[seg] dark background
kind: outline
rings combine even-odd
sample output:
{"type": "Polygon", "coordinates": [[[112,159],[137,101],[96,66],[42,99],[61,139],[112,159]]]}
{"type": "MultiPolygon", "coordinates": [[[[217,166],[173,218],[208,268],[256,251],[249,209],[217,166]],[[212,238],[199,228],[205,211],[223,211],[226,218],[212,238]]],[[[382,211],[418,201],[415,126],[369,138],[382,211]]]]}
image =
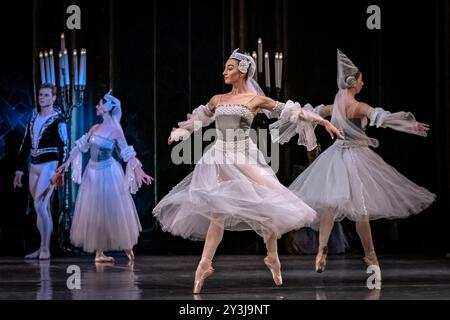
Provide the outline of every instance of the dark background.
{"type": "MultiPolygon", "coordinates": [[[[449,65],[449,2],[436,0],[411,3],[387,1],[258,1],[254,0],[180,1],[160,0],[151,2],[115,0],[79,1],[21,0],[1,3],[0,36],[2,43],[0,69],[0,255],[21,255],[37,247],[39,240],[33,212],[27,214],[28,197],[27,185],[21,190],[12,190],[17,153],[27,120],[33,108],[35,91],[39,73],[34,68],[39,51],[51,48],[58,52],[60,32],[65,32],[69,49],[87,48],[88,73],[86,97],[83,110],[77,110],[78,132],[83,133],[96,121],[94,111],[96,100],[110,87],[121,100],[124,114],[121,121],[129,143],[134,145],[146,171],[156,178],[153,186],[141,189],[134,199],[144,228],[137,251],[151,253],[200,253],[202,243],[183,240],[161,232],[151,213],[153,207],[173,186],[193,169],[190,165],[173,165],[170,160],[171,147],[166,144],[169,131],[194,108],[208,101],[212,95],[226,91],[221,76],[223,65],[232,50],[237,47],[250,52],[257,49],[257,37],[263,37],[264,51],[284,53],[283,98],[316,105],[320,103],[332,103],[336,90],[336,47],[347,54],[363,73],[365,85],[359,99],[391,111],[411,111],[417,119],[432,125],[429,138],[423,138],[383,129],[368,130],[368,134],[381,140],[376,152],[408,178],[438,195],[438,201],[420,215],[399,221],[376,221],[372,224],[376,248],[382,252],[443,252],[449,249],[450,165],[449,65]],[[81,30],[72,31],[65,29],[66,9],[72,3],[81,7],[81,30]],[[381,30],[368,30],[366,8],[373,3],[381,7],[381,30]]],[[[281,147],[281,168],[277,176],[287,186],[306,162],[305,150],[293,142],[281,147]]],[[[256,253],[262,251],[262,242],[253,232],[227,233],[219,253],[256,253]]],[[[322,130],[318,128],[317,133],[324,149],[331,143],[322,130]]],[[[352,224],[345,224],[353,249],[360,245],[351,238],[353,234],[352,224]]],[[[263,119],[256,119],[264,125],[268,123],[263,119]]]]}

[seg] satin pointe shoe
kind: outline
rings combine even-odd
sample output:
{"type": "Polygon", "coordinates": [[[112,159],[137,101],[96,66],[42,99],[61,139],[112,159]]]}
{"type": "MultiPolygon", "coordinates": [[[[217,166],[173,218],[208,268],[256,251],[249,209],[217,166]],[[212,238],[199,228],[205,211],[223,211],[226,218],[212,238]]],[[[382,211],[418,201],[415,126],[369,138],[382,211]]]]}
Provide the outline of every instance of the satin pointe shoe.
{"type": "Polygon", "coordinates": [[[213,274],[214,270],[212,267],[212,261],[208,258],[202,257],[202,258],[197,268],[195,275],[195,279],[194,283],[193,294],[200,294],[201,291],[205,280],[213,274]]]}
{"type": "Polygon", "coordinates": [[[326,261],[328,250],[327,246],[324,246],[318,253],[316,257],[315,264],[315,268],[316,272],[321,273],[325,271],[326,263],[326,261]]]}
{"type": "Polygon", "coordinates": [[[278,287],[282,285],[281,266],[278,256],[279,255],[275,252],[276,253],[268,253],[268,255],[264,258],[264,262],[272,274],[273,279],[275,283],[278,287]]]}

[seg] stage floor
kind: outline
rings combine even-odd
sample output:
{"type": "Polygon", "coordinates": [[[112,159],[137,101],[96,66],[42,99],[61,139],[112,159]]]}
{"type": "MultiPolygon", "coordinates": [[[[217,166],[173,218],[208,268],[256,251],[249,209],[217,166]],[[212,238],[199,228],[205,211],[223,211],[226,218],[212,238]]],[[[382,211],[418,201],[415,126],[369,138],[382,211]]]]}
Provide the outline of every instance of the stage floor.
{"type": "Polygon", "coordinates": [[[151,299],[170,300],[174,299],[231,300],[328,300],[343,299],[347,300],[384,299],[390,300],[403,299],[450,299],[450,260],[440,256],[380,256],[382,276],[381,290],[367,288],[368,275],[360,256],[349,255],[329,257],[326,271],[321,274],[314,272],[314,256],[304,256],[284,255],[280,257],[282,263],[283,287],[275,287],[271,275],[263,263],[263,255],[218,255],[214,262],[215,273],[206,281],[201,295],[195,296],[191,294],[195,270],[199,256],[160,256],[138,255],[134,264],[129,266],[125,255],[115,255],[116,262],[112,264],[93,264],[93,257],[56,257],[49,261],[27,261],[17,258],[0,258],[0,300],[11,299],[53,299],[57,300],[100,299],[151,299]]]}

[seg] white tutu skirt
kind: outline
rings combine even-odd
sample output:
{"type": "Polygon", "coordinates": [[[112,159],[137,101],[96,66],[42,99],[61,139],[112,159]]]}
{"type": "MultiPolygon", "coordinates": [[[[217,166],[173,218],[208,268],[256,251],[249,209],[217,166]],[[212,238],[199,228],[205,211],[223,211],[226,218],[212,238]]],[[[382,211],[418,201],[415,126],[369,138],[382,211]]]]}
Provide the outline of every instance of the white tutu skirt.
{"type": "Polygon", "coordinates": [[[334,209],[338,221],[346,217],[354,221],[369,219],[387,218],[388,219],[403,218],[419,213],[429,206],[434,201],[436,196],[424,188],[417,185],[399,173],[396,169],[385,163],[383,159],[368,147],[341,140],[337,140],[334,144],[319,156],[288,188],[318,212],[318,216],[327,210],[334,209]]]}
{"type": "Polygon", "coordinates": [[[249,140],[245,148],[235,148],[227,142],[227,146],[219,141],[207,151],[195,167],[194,171],[171,190],[169,194],[160,201],[153,211],[154,216],[160,223],[163,230],[182,237],[193,240],[204,240],[211,221],[220,225],[226,230],[238,231],[255,230],[265,241],[274,234],[278,239],[286,232],[308,226],[314,221],[316,214],[313,210],[286,188],[280,184],[273,171],[265,162],[262,154],[253,142],[249,140]]]}
{"type": "Polygon", "coordinates": [[[142,229],[140,224],[139,219],[133,200],[126,186],[123,169],[115,159],[111,158],[107,160],[98,162],[90,161],[86,167],[78,193],[70,235],[71,241],[75,246],[82,247],[85,252],[93,252],[97,250],[107,251],[112,250],[127,250],[132,249],[137,242],[139,233],[142,229]]]}

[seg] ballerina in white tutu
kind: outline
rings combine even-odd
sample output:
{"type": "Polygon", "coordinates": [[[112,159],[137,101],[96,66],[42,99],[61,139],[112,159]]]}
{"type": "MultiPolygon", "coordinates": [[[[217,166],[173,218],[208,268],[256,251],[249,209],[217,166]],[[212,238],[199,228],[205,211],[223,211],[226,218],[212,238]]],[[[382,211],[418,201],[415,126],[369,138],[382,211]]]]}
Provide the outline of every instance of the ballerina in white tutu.
{"type": "Polygon", "coordinates": [[[297,115],[291,119],[303,132],[301,142],[311,149],[316,146],[313,126],[320,122],[332,135],[340,133],[330,122],[312,112],[306,111],[291,101],[285,105],[261,95],[262,91],[252,78],[255,71],[255,62],[250,56],[239,53],[235,50],[226,63],[223,74],[225,83],[233,86],[231,92],[213,96],[209,103],[196,108],[186,121],[178,123],[179,128],[173,130],[168,140],[169,144],[180,139],[186,139],[194,131],[215,121],[217,137],[213,146],[204,154],[191,173],[160,201],[152,212],[164,230],[179,236],[193,240],[205,240],[202,256],[195,274],[194,293],[200,293],[204,280],[213,273],[212,260],[223,235],[224,229],[237,231],[254,230],[263,238],[267,249],[267,257],[263,260],[271,272],[276,285],[282,285],[281,268],[277,250],[277,239],[286,232],[310,225],[317,214],[300,199],[278,182],[274,172],[265,161],[263,156],[249,136],[251,124],[256,113],[264,110],[271,116],[278,117],[283,108],[296,109],[297,115]]]}
{"type": "MultiPolygon", "coordinates": [[[[419,213],[428,207],[435,199],[435,195],[407,179],[368,147],[378,147],[378,140],[366,136],[365,129],[367,125],[392,129],[426,137],[429,126],[423,123],[417,122],[411,113],[403,112],[391,113],[380,108],[372,108],[367,104],[356,100],[355,96],[359,93],[364,85],[361,72],[343,53],[338,50],[338,90],[333,105],[319,106],[313,110],[323,117],[331,116],[331,122],[342,131],[345,138],[338,140],[324,152],[290,185],[289,189],[317,211],[320,222],[319,248],[316,260],[316,271],[321,272],[325,270],[328,240],[335,220],[339,221],[345,217],[356,222],[356,229],[362,243],[365,254],[364,260],[367,265],[379,265],[373,244],[369,220],[381,218],[403,218],[419,213]]],[[[280,127],[275,122],[273,127],[280,127]]]]}
{"type": "Polygon", "coordinates": [[[81,247],[87,252],[96,252],[95,262],[111,262],[115,260],[111,257],[104,255],[103,251],[120,250],[124,249],[131,263],[134,259],[133,247],[137,242],[139,233],[142,229],[134,203],[130,193],[134,194],[144,183],[149,185],[153,179],[142,170],[142,164],[137,158],[133,147],[127,144],[120,124],[121,112],[120,101],[109,93],[104,96],[105,104],[102,99],[96,107],[97,115],[103,117],[103,122],[92,127],[89,132],[76,141],[76,146],[72,149],[69,159],[56,170],[60,174],[72,164],[72,179],[81,185],[78,192],[70,235],[71,242],[75,245],[81,247]],[[112,154],[115,146],[119,148],[121,158],[127,163],[125,175],[120,164],[113,158],[112,154]],[[90,151],[90,159],[81,179],[82,152],[90,151]]]}

